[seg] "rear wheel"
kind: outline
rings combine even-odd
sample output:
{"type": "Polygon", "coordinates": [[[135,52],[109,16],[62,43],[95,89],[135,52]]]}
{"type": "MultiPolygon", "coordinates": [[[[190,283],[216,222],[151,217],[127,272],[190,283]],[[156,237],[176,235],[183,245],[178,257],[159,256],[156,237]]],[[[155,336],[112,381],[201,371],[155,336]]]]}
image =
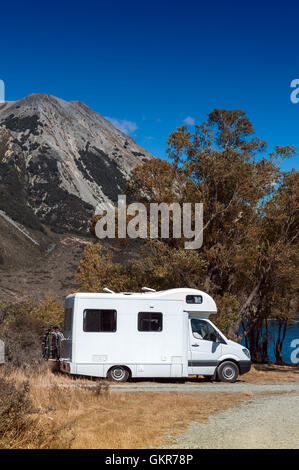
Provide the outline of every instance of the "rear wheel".
{"type": "Polygon", "coordinates": [[[234,383],[237,379],[239,374],[239,370],[237,365],[233,362],[229,361],[225,361],[219,365],[217,371],[217,375],[220,381],[234,383]]]}
{"type": "Polygon", "coordinates": [[[122,366],[113,366],[108,372],[107,376],[109,380],[116,382],[125,382],[127,381],[129,377],[129,373],[127,369],[122,366]]]}

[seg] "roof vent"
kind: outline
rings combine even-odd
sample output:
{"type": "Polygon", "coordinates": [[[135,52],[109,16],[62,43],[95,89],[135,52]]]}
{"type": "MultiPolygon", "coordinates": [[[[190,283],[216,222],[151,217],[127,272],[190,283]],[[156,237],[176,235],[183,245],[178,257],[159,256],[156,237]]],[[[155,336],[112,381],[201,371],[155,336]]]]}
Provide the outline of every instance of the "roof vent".
{"type": "Polygon", "coordinates": [[[106,287],[104,288],[103,289],[104,292],[114,294],[115,292],[110,289],[106,287]]]}

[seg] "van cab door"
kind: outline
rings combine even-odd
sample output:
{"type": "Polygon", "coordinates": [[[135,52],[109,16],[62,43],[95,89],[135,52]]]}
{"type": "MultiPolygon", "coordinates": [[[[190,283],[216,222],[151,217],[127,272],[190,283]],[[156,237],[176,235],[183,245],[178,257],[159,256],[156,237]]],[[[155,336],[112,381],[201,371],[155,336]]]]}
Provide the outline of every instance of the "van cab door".
{"type": "Polygon", "coordinates": [[[207,320],[199,318],[189,318],[189,345],[188,368],[188,374],[203,375],[213,375],[218,364],[218,360],[222,354],[222,345],[220,336],[211,323],[207,320]]]}

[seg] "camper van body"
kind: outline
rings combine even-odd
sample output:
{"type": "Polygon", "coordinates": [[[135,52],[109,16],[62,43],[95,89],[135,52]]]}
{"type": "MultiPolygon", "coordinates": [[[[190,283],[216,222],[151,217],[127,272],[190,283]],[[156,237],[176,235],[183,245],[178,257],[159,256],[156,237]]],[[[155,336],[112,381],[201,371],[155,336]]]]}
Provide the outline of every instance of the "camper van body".
{"type": "Polygon", "coordinates": [[[61,370],[73,374],[111,378],[111,371],[117,372],[112,376],[113,380],[123,379],[118,370],[126,370],[131,378],[162,377],[176,378],[197,375],[214,376],[220,364],[228,360],[237,365],[239,374],[250,370],[250,357],[248,351],[242,346],[227,339],[209,319],[209,315],[217,313],[216,303],[208,294],[196,289],[172,289],[167,291],[139,293],[77,293],[66,297],[65,309],[64,339],[61,344],[60,365],[61,370]],[[196,330],[198,325],[208,332],[206,339],[202,339],[196,330]]]}

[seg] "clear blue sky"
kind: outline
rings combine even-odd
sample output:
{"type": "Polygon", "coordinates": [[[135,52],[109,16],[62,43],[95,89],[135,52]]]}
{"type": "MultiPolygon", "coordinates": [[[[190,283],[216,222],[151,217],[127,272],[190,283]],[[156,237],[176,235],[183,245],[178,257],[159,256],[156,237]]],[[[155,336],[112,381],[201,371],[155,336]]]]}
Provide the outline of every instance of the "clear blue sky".
{"type": "MultiPolygon", "coordinates": [[[[80,100],[102,114],[118,121],[127,128],[136,141],[157,156],[165,157],[167,136],[188,117],[200,124],[214,108],[243,109],[252,121],[258,136],[269,142],[269,149],[276,145],[295,145],[299,151],[299,105],[290,102],[290,81],[299,77],[299,7],[298,2],[234,2],[167,1],[89,1],[77,3],[55,0],[47,3],[35,2],[6,2],[1,5],[0,45],[1,49],[0,78],[6,82],[6,100],[15,100],[35,92],[49,93],[68,100],[80,100]]],[[[297,156],[283,166],[287,170],[296,166],[297,156]]]]}

